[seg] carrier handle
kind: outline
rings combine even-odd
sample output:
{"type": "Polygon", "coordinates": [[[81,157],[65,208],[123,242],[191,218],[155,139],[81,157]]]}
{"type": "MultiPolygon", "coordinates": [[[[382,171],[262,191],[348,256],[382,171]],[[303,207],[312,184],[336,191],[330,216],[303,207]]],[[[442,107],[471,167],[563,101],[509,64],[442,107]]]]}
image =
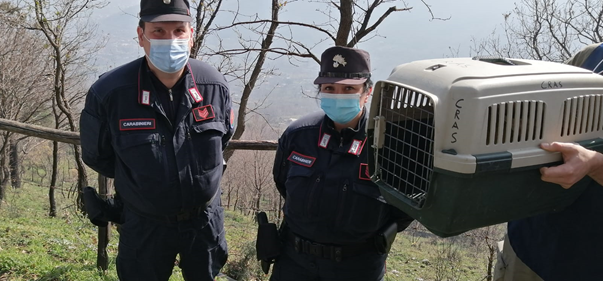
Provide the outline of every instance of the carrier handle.
{"type": "Polygon", "coordinates": [[[494,56],[476,56],[471,59],[474,60],[481,61],[495,64],[504,65],[516,65],[516,64],[506,58],[502,57],[494,56]]]}

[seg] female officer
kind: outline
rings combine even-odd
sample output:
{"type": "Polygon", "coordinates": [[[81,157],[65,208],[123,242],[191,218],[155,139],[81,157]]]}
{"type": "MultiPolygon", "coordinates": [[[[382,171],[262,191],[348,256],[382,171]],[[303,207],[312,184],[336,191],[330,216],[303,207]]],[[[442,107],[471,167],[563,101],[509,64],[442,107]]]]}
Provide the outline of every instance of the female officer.
{"type": "Polygon", "coordinates": [[[379,236],[385,230],[390,230],[389,236],[395,236],[395,232],[404,230],[412,221],[410,217],[385,202],[376,185],[372,183],[368,174],[365,126],[367,118],[365,105],[372,91],[369,54],[363,50],[337,46],[325,50],[321,58],[321,70],[314,83],[319,86],[322,111],[308,115],[292,123],[280,137],[273,172],[277,188],[285,200],[284,208],[286,227],[282,232],[285,243],[283,250],[274,265],[271,280],[381,280],[385,272],[385,262],[389,248],[383,246],[384,238],[379,236]]]}

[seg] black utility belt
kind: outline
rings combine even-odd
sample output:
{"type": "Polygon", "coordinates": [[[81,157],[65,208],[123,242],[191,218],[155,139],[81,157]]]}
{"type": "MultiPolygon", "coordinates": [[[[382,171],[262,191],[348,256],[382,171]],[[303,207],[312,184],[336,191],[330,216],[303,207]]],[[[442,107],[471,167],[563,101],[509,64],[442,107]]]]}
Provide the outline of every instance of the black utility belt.
{"type": "Polygon", "coordinates": [[[332,245],[317,243],[300,237],[289,231],[286,239],[294,246],[296,252],[307,254],[322,258],[333,260],[339,263],[343,259],[366,254],[377,251],[376,250],[373,239],[362,243],[347,245],[332,245]]]}
{"type": "Polygon", "coordinates": [[[201,205],[188,210],[183,211],[175,215],[158,215],[146,213],[141,211],[137,209],[133,206],[128,206],[128,209],[132,210],[135,213],[143,217],[151,219],[163,223],[171,224],[175,224],[189,220],[192,220],[198,218],[198,216],[202,214],[208,206],[206,205],[201,205]]]}
{"type": "Polygon", "coordinates": [[[171,224],[175,224],[186,221],[190,220],[195,219],[204,212],[219,194],[220,190],[218,188],[210,200],[203,204],[180,212],[174,215],[159,215],[146,213],[139,210],[132,205],[128,205],[127,207],[137,214],[141,216],[155,220],[164,223],[171,224]]]}

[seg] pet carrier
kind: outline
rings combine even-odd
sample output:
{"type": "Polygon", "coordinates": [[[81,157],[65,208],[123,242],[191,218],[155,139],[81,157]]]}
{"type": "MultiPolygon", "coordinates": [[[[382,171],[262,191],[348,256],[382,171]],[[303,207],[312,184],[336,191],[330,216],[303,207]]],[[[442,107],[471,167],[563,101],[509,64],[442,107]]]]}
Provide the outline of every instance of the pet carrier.
{"type": "Polygon", "coordinates": [[[369,124],[367,128],[369,147],[369,173],[387,202],[409,214],[435,234],[445,238],[477,228],[562,209],[579,197],[588,182],[587,177],[567,190],[558,185],[541,181],[539,168],[563,163],[560,153],[549,153],[539,148],[539,143],[556,141],[577,143],[598,151],[603,151],[603,77],[581,68],[550,62],[510,59],[450,58],[418,61],[396,67],[387,80],[377,82],[371,104],[369,124]]]}

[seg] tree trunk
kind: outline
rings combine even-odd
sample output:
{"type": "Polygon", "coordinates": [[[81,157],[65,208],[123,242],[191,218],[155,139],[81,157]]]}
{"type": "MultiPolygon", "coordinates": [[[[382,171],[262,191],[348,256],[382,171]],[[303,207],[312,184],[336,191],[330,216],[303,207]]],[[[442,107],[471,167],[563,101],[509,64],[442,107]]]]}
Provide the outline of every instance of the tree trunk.
{"type": "Polygon", "coordinates": [[[340,19],[335,42],[335,45],[340,46],[345,46],[348,44],[348,40],[352,25],[353,25],[353,6],[354,0],[340,0],[340,4],[339,8],[340,14],[340,19]]]}
{"type": "Polygon", "coordinates": [[[493,272],[494,260],[496,252],[495,244],[493,245],[488,245],[489,253],[488,257],[488,261],[486,281],[493,281],[493,272]]]}
{"type": "Polygon", "coordinates": [[[56,213],[57,211],[56,207],[55,190],[57,181],[58,169],[58,161],[59,157],[58,156],[59,146],[58,142],[54,141],[53,144],[53,157],[51,173],[51,178],[48,195],[49,197],[49,206],[50,204],[49,213],[49,217],[56,217],[56,213]]]}
{"type": "Polygon", "coordinates": [[[77,166],[78,176],[77,200],[79,212],[85,213],[85,209],[83,200],[83,196],[82,192],[84,187],[88,186],[87,174],[85,166],[81,157],[80,151],[80,147],[77,145],[73,145],[74,150],[74,154],[77,166]]]}
{"type": "Polygon", "coordinates": [[[3,151],[0,151],[0,207],[5,199],[8,182],[9,178],[8,175],[9,170],[7,169],[8,165],[6,161],[7,160],[3,151]]]}
{"type": "Polygon", "coordinates": [[[254,212],[259,212],[260,210],[261,199],[262,193],[261,195],[261,190],[258,190],[258,192],[255,206],[256,206],[254,210],[256,211],[254,212]]]}
{"type": "Polygon", "coordinates": [[[235,201],[234,205],[233,210],[236,211],[238,206],[239,200],[239,189],[237,188],[235,197],[235,201]]]}
{"type": "Polygon", "coordinates": [[[229,209],[230,209],[231,195],[232,189],[230,186],[227,193],[227,201],[226,208],[229,209]]]}
{"type": "Polygon", "coordinates": [[[20,170],[21,166],[21,160],[19,156],[20,149],[18,141],[12,139],[10,142],[10,158],[9,163],[10,161],[11,184],[13,189],[21,188],[21,174],[20,170]]]}
{"type": "MultiPolygon", "coordinates": [[[[246,117],[249,98],[261,73],[264,64],[271,46],[273,42],[276,31],[279,24],[278,21],[278,14],[281,7],[278,0],[272,0],[272,21],[264,39],[261,44],[261,50],[258,55],[256,62],[248,82],[245,84],[239,105],[237,121],[237,127],[233,135],[232,139],[237,140],[241,138],[246,128],[245,122],[247,119],[246,117]]],[[[234,150],[226,150],[224,153],[224,158],[227,162],[231,158],[234,153],[234,150]]]]}

